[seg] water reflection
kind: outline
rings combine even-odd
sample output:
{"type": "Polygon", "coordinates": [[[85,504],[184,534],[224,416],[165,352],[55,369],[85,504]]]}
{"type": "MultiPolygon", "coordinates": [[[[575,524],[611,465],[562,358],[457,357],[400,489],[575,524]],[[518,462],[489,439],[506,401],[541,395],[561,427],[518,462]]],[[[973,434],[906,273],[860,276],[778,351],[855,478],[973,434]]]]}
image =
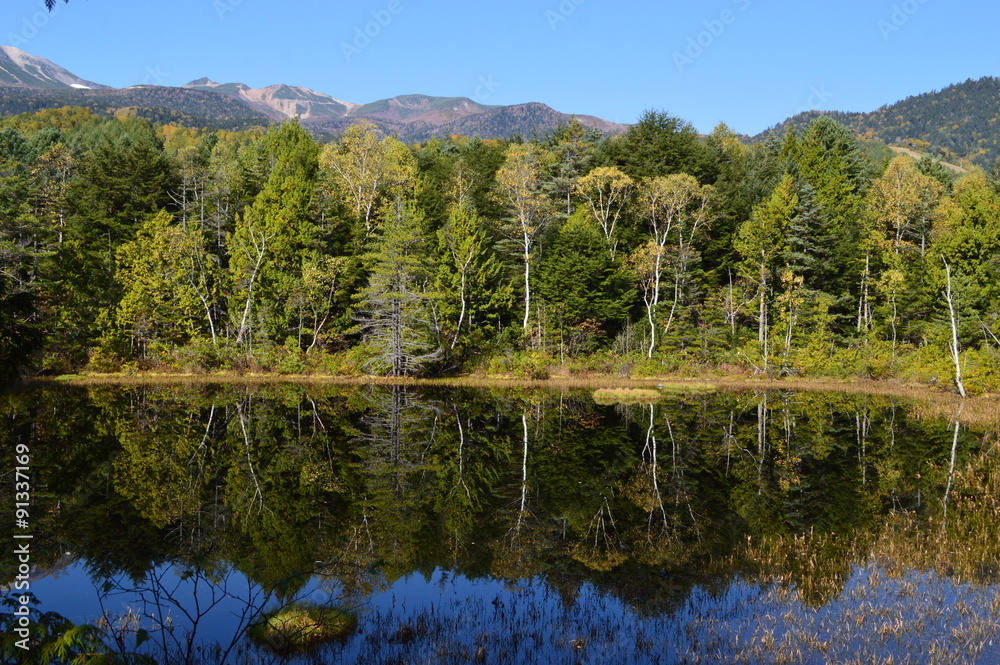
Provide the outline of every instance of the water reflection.
{"type": "MultiPolygon", "coordinates": [[[[59,585],[88,581],[103,602],[129,597],[130,611],[110,610],[106,627],[123,645],[144,630],[161,661],[235,662],[257,652],[241,638],[243,629],[266,609],[319,593],[362,614],[361,634],[337,650],[389,663],[395,645],[434,643],[456,630],[449,657],[460,661],[504,653],[510,662],[560,653],[617,658],[627,652],[610,637],[568,628],[579,610],[632,635],[632,654],[652,653],[656,621],[728,621],[726,607],[747,595],[819,610],[844,601],[860,577],[887,574],[901,583],[922,570],[941,570],[944,585],[974,581],[996,594],[998,471],[990,437],[948,422],[915,418],[908,404],[883,398],[792,393],[740,393],[678,397],[652,404],[598,406],[587,393],[424,389],[396,386],[313,388],[261,387],[57,389],[4,397],[8,439],[30,443],[35,455],[37,565],[53,565],[69,551],[80,564],[77,574],[62,577],[59,585]],[[431,606],[449,616],[410,614],[431,584],[450,589],[449,604],[431,606]],[[227,627],[201,628],[210,609],[226,606],[227,627]],[[529,652],[511,642],[514,626],[536,645],[529,652]],[[473,620],[447,610],[476,606],[473,620]],[[501,610],[511,623],[488,623],[501,610]],[[479,598],[465,591],[490,588],[479,598]]],[[[673,643],[674,653],[714,653],[698,640],[673,643]]],[[[722,644],[736,635],[706,623],[698,630],[722,644]]],[[[79,620],[102,613],[100,604],[74,616],[79,620]]]]}

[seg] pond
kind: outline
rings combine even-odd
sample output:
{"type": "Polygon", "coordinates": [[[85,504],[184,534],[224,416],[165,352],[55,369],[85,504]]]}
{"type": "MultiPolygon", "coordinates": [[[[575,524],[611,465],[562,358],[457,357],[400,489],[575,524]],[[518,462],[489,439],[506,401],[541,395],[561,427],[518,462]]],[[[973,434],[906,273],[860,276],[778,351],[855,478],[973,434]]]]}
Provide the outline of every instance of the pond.
{"type": "Polygon", "coordinates": [[[54,387],[0,396],[7,449],[14,452],[5,470],[3,512],[16,529],[3,557],[5,662],[57,662],[56,645],[75,653],[119,653],[118,662],[197,663],[825,663],[829,662],[1000,663],[1000,475],[995,434],[930,417],[918,405],[896,398],[770,391],[672,394],[650,403],[598,404],[590,391],[379,386],[186,386],[168,387],[54,387]],[[299,646],[300,631],[320,629],[308,620],[278,634],[250,640],[247,630],[281,609],[319,612],[326,607],[349,618],[342,631],[299,646]],[[25,474],[30,478],[30,506],[21,514],[16,507],[25,474]],[[30,572],[17,576],[22,559],[30,559],[30,572]],[[28,643],[16,630],[29,623],[28,643]]]}

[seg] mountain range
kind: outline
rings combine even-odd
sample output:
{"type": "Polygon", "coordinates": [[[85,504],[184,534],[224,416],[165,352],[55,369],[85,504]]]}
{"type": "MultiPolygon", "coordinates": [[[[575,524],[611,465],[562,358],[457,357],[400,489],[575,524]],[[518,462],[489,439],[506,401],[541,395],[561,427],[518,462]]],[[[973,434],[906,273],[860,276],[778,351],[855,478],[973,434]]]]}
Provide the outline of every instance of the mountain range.
{"type": "Polygon", "coordinates": [[[326,138],[338,134],[347,126],[364,119],[407,142],[421,141],[432,137],[459,134],[485,138],[542,135],[575,118],[582,124],[607,134],[623,131],[626,126],[591,116],[560,113],[542,103],[510,105],[486,105],[465,97],[438,97],[416,94],[399,96],[364,104],[344,101],[303,87],[281,84],[254,89],[243,83],[218,83],[204,77],[179,87],[143,85],[117,89],[80,78],[56,64],[13,47],[0,47],[0,113],[4,116],[62,106],[82,106],[100,114],[121,110],[158,122],[195,125],[212,128],[240,130],[294,117],[317,137],[326,138]]]}
{"type": "MultiPolygon", "coordinates": [[[[216,129],[243,130],[294,117],[321,140],[330,140],[355,121],[366,120],[407,142],[419,142],[435,136],[461,135],[485,138],[544,135],[575,117],[584,125],[608,134],[623,132],[626,126],[591,116],[560,113],[540,102],[514,105],[487,105],[466,97],[439,97],[416,94],[399,96],[363,104],[346,101],[303,87],[281,84],[256,89],[239,82],[219,83],[203,77],[180,87],[141,85],[118,89],[81,78],[52,62],[10,46],[0,47],[0,117],[64,106],[83,106],[100,115],[124,112],[158,122],[216,129]]],[[[863,138],[872,139],[906,150],[934,154],[947,161],[990,167],[1000,159],[1000,77],[983,77],[908,98],[869,112],[810,111],[787,118],[750,140],[761,140],[792,128],[802,128],[820,114],[827,114],[863,138]]]]}

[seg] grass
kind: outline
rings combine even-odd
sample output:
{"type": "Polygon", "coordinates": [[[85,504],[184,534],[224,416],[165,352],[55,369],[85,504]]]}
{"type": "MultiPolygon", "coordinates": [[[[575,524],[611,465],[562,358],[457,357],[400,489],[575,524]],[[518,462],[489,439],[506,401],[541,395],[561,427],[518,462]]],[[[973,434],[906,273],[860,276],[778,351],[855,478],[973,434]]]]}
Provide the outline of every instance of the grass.
{"type": "Polygon", "coordinates": [[[669,394],[679,394],[715,392],[716,388],[712,385],[677,383],[658,383],[655,388],[636,388],[632,387],[614,388],[599,388],[593,392],[593,400],[599,404],[636,404],[640,403],[647,404],[661,399],[669,394]]]}
{"type": "Polygon", "coordinates": [[[723,583],[695,587],[681,601],[658,610],[636,611],[615,595],[584,584],[568,598],[541,581],[506,584],[502,593],[491,587],[470,595],[442,593],[409,605],[395,602],[402,589],[392,591],[393,607],[377,606],[365,614],[359,634],[337,650],[319,653],[328,663],[440,663],[540,662],[569,665],[615,663],[844,664],[977,665],[1000,662],[1000,587],[997,570],[1000,529],[1000,467],[992,451],[985,451],[958,471],[947,524],[940,515],[894,511],[874,530],[851,534],[807,533],[749,538],[728,556],[704,562],[706,575],[723,583]]]}
{"type": "Polygon", "coordinates": [[[636,388],[599,388],[593,394],[594,401],[599,404],[609,404],[620,403],[625,404],[648,403],[657,401],[665,395],[659,391],[654,389],[636,388]]]}

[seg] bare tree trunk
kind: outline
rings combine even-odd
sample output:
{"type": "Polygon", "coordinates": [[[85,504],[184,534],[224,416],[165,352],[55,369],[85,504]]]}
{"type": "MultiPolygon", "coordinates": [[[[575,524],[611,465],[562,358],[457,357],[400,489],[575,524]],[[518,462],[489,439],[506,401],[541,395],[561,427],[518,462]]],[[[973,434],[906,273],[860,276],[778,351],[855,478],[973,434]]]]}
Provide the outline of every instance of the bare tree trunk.
{"type": "Polygon", "coordinates": [[[957,450],[960,428],[960,419],[964,405],[965,404],[960,402],[954,426],[954,433],[951,451],[949,468],[945,493],[943,499],[943,515],[941,529],[942,533],[945,533],[947,527],[949,495],[953,484],[953,478],[956,462],[957,450]]]}
{"type": "Polygon", "coordinates": [[[647,358],[652,358],[655,346],[656,340],[655,311],[659,301],[661,263],[662,259],[662,248],[658,247],[655,261],[653,285],[651,294],[646,301],[647,309],[647,315],[650,326],[650,341],[647,353],[647,358]]]}
{"type": "Polygon", "coordinates": [[[869,296],[870,266],[870,251],[865,254],[865,266],[861,278],[861,285],[859,299],[857,325],[857,331],[866,330],[870,327],[871,319],[869,296]]]}
{"type": "Polygon", "coordinates": [[[525,310],[523,322],[523,329],[527,332],[530,316],[531,295],[530,288],[530,237],[526,231],[523,235],[524,261],[525,297],[525,310]]]}

